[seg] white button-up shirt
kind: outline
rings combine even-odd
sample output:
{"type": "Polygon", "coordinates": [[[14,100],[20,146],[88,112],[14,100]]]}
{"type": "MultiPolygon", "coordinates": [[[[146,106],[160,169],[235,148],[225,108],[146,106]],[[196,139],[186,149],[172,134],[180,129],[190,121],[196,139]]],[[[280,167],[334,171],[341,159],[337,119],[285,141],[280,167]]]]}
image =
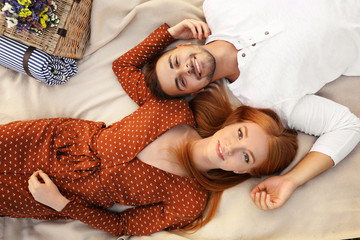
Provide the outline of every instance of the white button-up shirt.
{"type": "Polygon", "coordinates": [[[274,109],[288,126],[312,135],[320,136],[313,146],[311,150],[321,152],[331,157],[336,164],[344,158],[360,141],[360,119],[353,114],[344,106],[337,104],[332,101],[313,95],[327,83],[336,79],[341,75],[360,75],[360,1],[356,0],[260,0],[205,0],[203,7],[206,20],[212,32],[205,44],[218,40],[228,41],[234,45],[238,51],[237,59],[240,72],[239,78],[227,86],[242,103],[256,107],[265,107],[274,109]]]}

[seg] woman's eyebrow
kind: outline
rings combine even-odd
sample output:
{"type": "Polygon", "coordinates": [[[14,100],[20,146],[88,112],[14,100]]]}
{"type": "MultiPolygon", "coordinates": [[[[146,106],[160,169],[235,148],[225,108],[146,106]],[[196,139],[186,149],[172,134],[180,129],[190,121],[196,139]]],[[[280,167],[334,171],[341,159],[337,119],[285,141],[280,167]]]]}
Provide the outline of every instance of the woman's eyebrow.
{"type": "MultiPolygon", "coordinates": [[[[252,151],[250,150],[248,150],[250,155],[251,155],[252,159],[253,159],[253,163],[257,162],[256,161],[255,157],[252,151]]],[[[245,137],[248,137],[248,129],[245,125],[243,128],[244,128],[244,133],[245,137]]]]}

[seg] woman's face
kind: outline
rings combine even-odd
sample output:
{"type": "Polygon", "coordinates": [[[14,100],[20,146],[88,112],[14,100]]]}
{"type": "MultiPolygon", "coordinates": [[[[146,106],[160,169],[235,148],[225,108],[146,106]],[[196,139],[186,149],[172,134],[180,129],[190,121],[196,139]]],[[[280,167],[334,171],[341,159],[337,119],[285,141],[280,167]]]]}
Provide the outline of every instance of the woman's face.
{"type": "Polygon", "coordinates": [[[266,160],[268,153],[268,136],[260,126],[251,122],[245,122],[241,123],[238,123],[227,126],[214,134],[211,138],[207,147],[207,153],[210,164],[214,164],[212,168],[219,168],[228,171],[233,171],[236,173],[249,173],[251,169],[258,167],[266,160]]]}

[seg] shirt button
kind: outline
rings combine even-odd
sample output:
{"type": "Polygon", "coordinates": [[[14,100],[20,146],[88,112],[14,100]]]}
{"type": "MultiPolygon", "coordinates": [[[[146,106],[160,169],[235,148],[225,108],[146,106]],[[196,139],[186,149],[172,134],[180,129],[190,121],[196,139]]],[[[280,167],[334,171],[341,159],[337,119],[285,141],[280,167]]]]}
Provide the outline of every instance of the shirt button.
{"type": "Polygon", "coordinates": [[[242,57],[245,57],[247,55],[244,53],[242,53],[242,57]]]}
{"type": "Polygon", "coordinates": [[[266,30],[265,35],[268,35],[270,33],[267,31],[266,30]]]}
{"type": "Polygon", "coordinates": [[[253,44],[252,45],[252,46],[256,46],[256,43],[255,43],[253,44]]]}

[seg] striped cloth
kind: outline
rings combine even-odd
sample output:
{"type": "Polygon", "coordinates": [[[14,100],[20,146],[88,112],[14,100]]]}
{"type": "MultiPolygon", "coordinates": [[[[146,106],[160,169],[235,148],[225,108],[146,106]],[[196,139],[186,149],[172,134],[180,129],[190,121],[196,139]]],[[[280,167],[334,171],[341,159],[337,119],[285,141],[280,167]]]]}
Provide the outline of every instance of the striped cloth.
{"type": "MultiPolygon", "coordinates": [[[[75,76],[77,72],[77,64],[75,60],[70,58],[55,56],[49,54],[37,49],[34,49],[31,54],[27,64],[28,66],[28,72],[33,77],[49,85],[57,85],[66,83],[70,77],[75,76]]],[[[0,64],[6,67],[22,73],[27,74],[23,66],[23,60],[25,52],[28,50],[29,46],[17,41],[2,35],[0,35],[0,64]]]]}

